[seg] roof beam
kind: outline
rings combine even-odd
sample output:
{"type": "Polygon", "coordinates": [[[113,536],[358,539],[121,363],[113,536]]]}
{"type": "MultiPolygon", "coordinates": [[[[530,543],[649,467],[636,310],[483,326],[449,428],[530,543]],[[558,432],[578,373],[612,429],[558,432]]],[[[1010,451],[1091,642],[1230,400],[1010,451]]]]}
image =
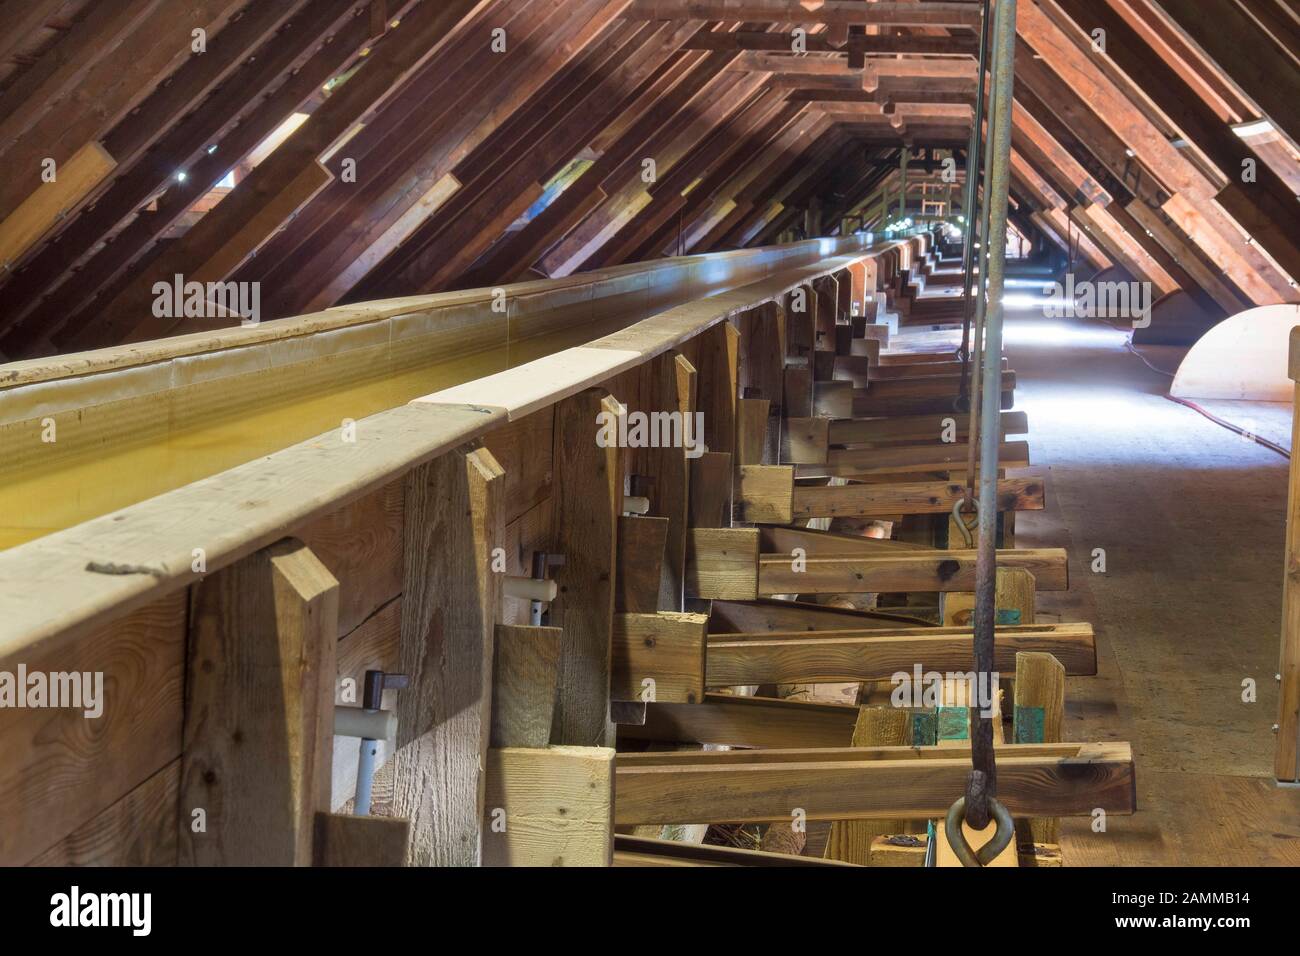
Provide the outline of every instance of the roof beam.
{"type": "MultiPolygon", "coordinates": [[[[865,35],[851,35],[845,43],[834,43],[826,34],[815,34],[804,37],[803,48],[810,53],[836,53],[854,51],[867,55],[947,55],[974,56],[978,54],[978,39],[965,35],[933,37],[912,34],[903,36],[865,35]]],[[[793,52],[794,41],[791,34],[748,31],[726,32],[715,31],[698,34],[685,44],[685,49],[706,50],[737,50],[779,52],[793,52]]]]}
{"type": "Polygon", "coordinates": [[[977,29],[981,19],[980,8],[970,3],[938,2],[917,3],[907,2],[881,2],[868,4],[843,0],[825,0],[811,10],[798,0],[635,0],[623,16],[631,20],[755,21],[772,23],[823,24],[830,26],[873,25],[977,29]]]}

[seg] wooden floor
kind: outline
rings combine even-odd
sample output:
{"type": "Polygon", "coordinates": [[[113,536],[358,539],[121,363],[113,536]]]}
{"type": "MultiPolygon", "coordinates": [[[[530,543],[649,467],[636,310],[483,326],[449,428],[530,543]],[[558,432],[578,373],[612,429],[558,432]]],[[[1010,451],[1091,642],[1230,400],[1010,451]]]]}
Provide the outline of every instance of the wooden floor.
{"type": "Polygon", "coordinates": [[[1300,865],[1300,790],[1277,788],[1272,779],[1282,556],[1287,465],[1284,459],[1161,397],[1169,382],[1125,349],[1122,334],[1105,327],[1016,319],[1009,326],[1007,351],[1019,375],[1016,404],[1030,415],[1034,459],[1048,466],[1049,510],[1022,516],[1017,526],[1018,546],[1066,546],[1071,554],[1071,592],[1041,597],[1040,619],[1091,620],[1098,630],[1099,676],[1068,681],[1066,738],[1133,741],[1137,766],[1139,813],[1129,818],[1111,818],[1100,834],[1083,818],[1064,822],[1062,844],[1066,865],[1300,865]],[[1090,567],[1097,547],[1106,550],[1106,574],[1093,573],[1090,567]],[[1246,678],[1256,682],[1257,702],[1242,702],[1246,678]]]}

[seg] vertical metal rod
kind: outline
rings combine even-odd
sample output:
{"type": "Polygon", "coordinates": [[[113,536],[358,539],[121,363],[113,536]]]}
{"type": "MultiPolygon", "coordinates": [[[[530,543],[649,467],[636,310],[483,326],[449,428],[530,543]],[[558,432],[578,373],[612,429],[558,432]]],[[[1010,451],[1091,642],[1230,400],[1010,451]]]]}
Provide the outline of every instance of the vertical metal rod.
{"type": "Polygon", "coordinates": [[[990,0],[983,0],[983,15],[977,72],[978,80],[972,127],[966,158],[966,189],[964,212],[963,279],[966,296],[964,309],[961,354],[964,361],[961,395],[969,395],[967,377],[969,365],[972,310],[971,287],[976,228],[976,205],[978,198],[979,166],[983,145],[983,117],[985,102],[985,87],[984,78],[988,60],[990,25],[990,0]]]}
{"type": "MultiPolygon", "coordinates": [[[[986,202],[990,215],[987,237],[988,284],[981,403],[981,453],[979,487],[979,526],[974,623],[975,669],[982,680],[993,672],[996,575],[996,539],[998,508],[997,483],[999,443],[1000,383],[1004,312],[1003,303],[1010,167],[1011,127],[1016,34],[1017,0],[997,0],[993,68],[992,104],[989,137],[992,148],[991,176],[986,186],[986,202]]],[[[968,784],[966,823],[983,830],[990,821],[990,800],[996,796],[996,772],[992,720],[983,697],[993,691],[986,682],[976,703],[980,710],[972,713],[972,761],[975,769],[968,784]]]]}

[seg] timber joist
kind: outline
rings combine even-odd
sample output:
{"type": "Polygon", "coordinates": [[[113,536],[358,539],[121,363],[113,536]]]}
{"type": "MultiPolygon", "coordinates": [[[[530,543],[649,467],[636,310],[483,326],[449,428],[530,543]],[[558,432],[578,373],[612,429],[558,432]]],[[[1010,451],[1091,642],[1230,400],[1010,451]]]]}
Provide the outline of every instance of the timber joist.
{"type": "MultiPolygon", "coordinates": [[[[775,826],[797,807],[837,828],[922,820],[942,813],[961,791],[970,756],[927,732],[937,707],[925,697],[885,711],[906,724],[906,739],[866,741],[881,688],[905,675],[968,673],[973,634],[961,603],[974,586],[974,551],[948,547],[947,516],[962,495],[967,436],[940,406],[857,410],[862,399],[953,401],[954,370],[887,330],[885,284],[905,268],[941,258],[929,234],[867,247],[856,239],[674,260],[507,288],[510,353],[474,352],[436,377],[438,388],[356,416],[350,433],[303,434],[197,477],[182,471],[162,494],[60,519],[0,554],[0,666],[104,672],[104,719],[91,738],[68,711],[0,710],[0,814],[0,861],[335,864],[760,865],[773,860],[658,845],[659,827],[684,821],[775,826]],[[366,705],[383,711],[367,814],[358,815],[358,711],[368,672],[402,676],[366,705]],[[780,698],[790,687],[854,684],[863,708],[780,698]],[[690,751],[705,743],[756,748],[711,756],[690,751]],[[198,806],[208,814],[205,834],[188,826],[198,806]]],[[[465,292],[346,307],[297,320],[5,368],[4,386],[21,415],[74,415],[99,387],[126,395],[133,429],[196,407],[177,400],[177,369],[206,366],[211,387],[256,386],[259,375],[300,375],[305,396],[316,372],[292,360],[329,341],[337,371],[376,338],[446,348],[447,315],[469,330],[489,327],[492,294],[465,292]],[[159,382],[131,405],[130,382],[159,382]],[[226,360],[256,353],[265,373],[226,360]]],[[[1133,810],[1132,757],[1126,744],[1066,744],[1020,736],[999,753],[1003,799],[1016,815],[1035,819],[1133,810]]],[[[1000,580],[996,666],[1028,695],[1030,662],[1044,660],[1070,676],[1095,673],[1094,637],[1088,624],[1035,624],[1032,593],[1069,587],[1064,550],[1015,548],[1006,518],[1000,580]]],[[[998,508],[1008,514],[1045,507],[1043,480],[1013,475],[1029,464],[1027,442],[1006,441],[998,508]]],[[[1024,435],[1025,416],[1008,409],[1003,432],[1024,435]]],[[[1051,694],[1031,706],[1060,710],[1051,694]]]]}

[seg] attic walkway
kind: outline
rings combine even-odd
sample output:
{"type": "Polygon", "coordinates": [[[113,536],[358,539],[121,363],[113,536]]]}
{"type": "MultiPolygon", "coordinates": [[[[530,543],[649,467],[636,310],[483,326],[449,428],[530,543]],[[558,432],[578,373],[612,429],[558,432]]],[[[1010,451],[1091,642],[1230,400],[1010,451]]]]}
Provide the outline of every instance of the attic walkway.
{"type": "Polygon", "coordinates": [[[1068,683],[1066,739],[1132,740],[1138,770],[1138,813],[1107,821],[1113,840],[1097,839],[1085,818],[1063,821],[1062,849],[1073,865],[1300,865],[1300,825],[1295,792],[1276,788],[1272,769],[1278,684],[1274,681],[1281,610],[1279,587],[1288,464],[1279,456],[1163,398],[1168,382],[1124,349],[1124,334],[1095,323],[1056,323],[1022,316],[1008,321],[1006,351],[1018,374],[1017,401],[1032,421],[1038,460],[1046,463],[1053,494],[1047,511],[1022,515],[1016,531],[1022,548],[1048,541],[1070,552],[1072,590],[1041,595],[1040,619],[1091,620],[1096,624],[1099,674],[1068,683]],[[1257,703],[1242,703],[1242,681],[1249,676],[1258,684],[1257,703]],[[1090,572],[1095,548],[1105,548],[1108,574],[1090,572]]]}

